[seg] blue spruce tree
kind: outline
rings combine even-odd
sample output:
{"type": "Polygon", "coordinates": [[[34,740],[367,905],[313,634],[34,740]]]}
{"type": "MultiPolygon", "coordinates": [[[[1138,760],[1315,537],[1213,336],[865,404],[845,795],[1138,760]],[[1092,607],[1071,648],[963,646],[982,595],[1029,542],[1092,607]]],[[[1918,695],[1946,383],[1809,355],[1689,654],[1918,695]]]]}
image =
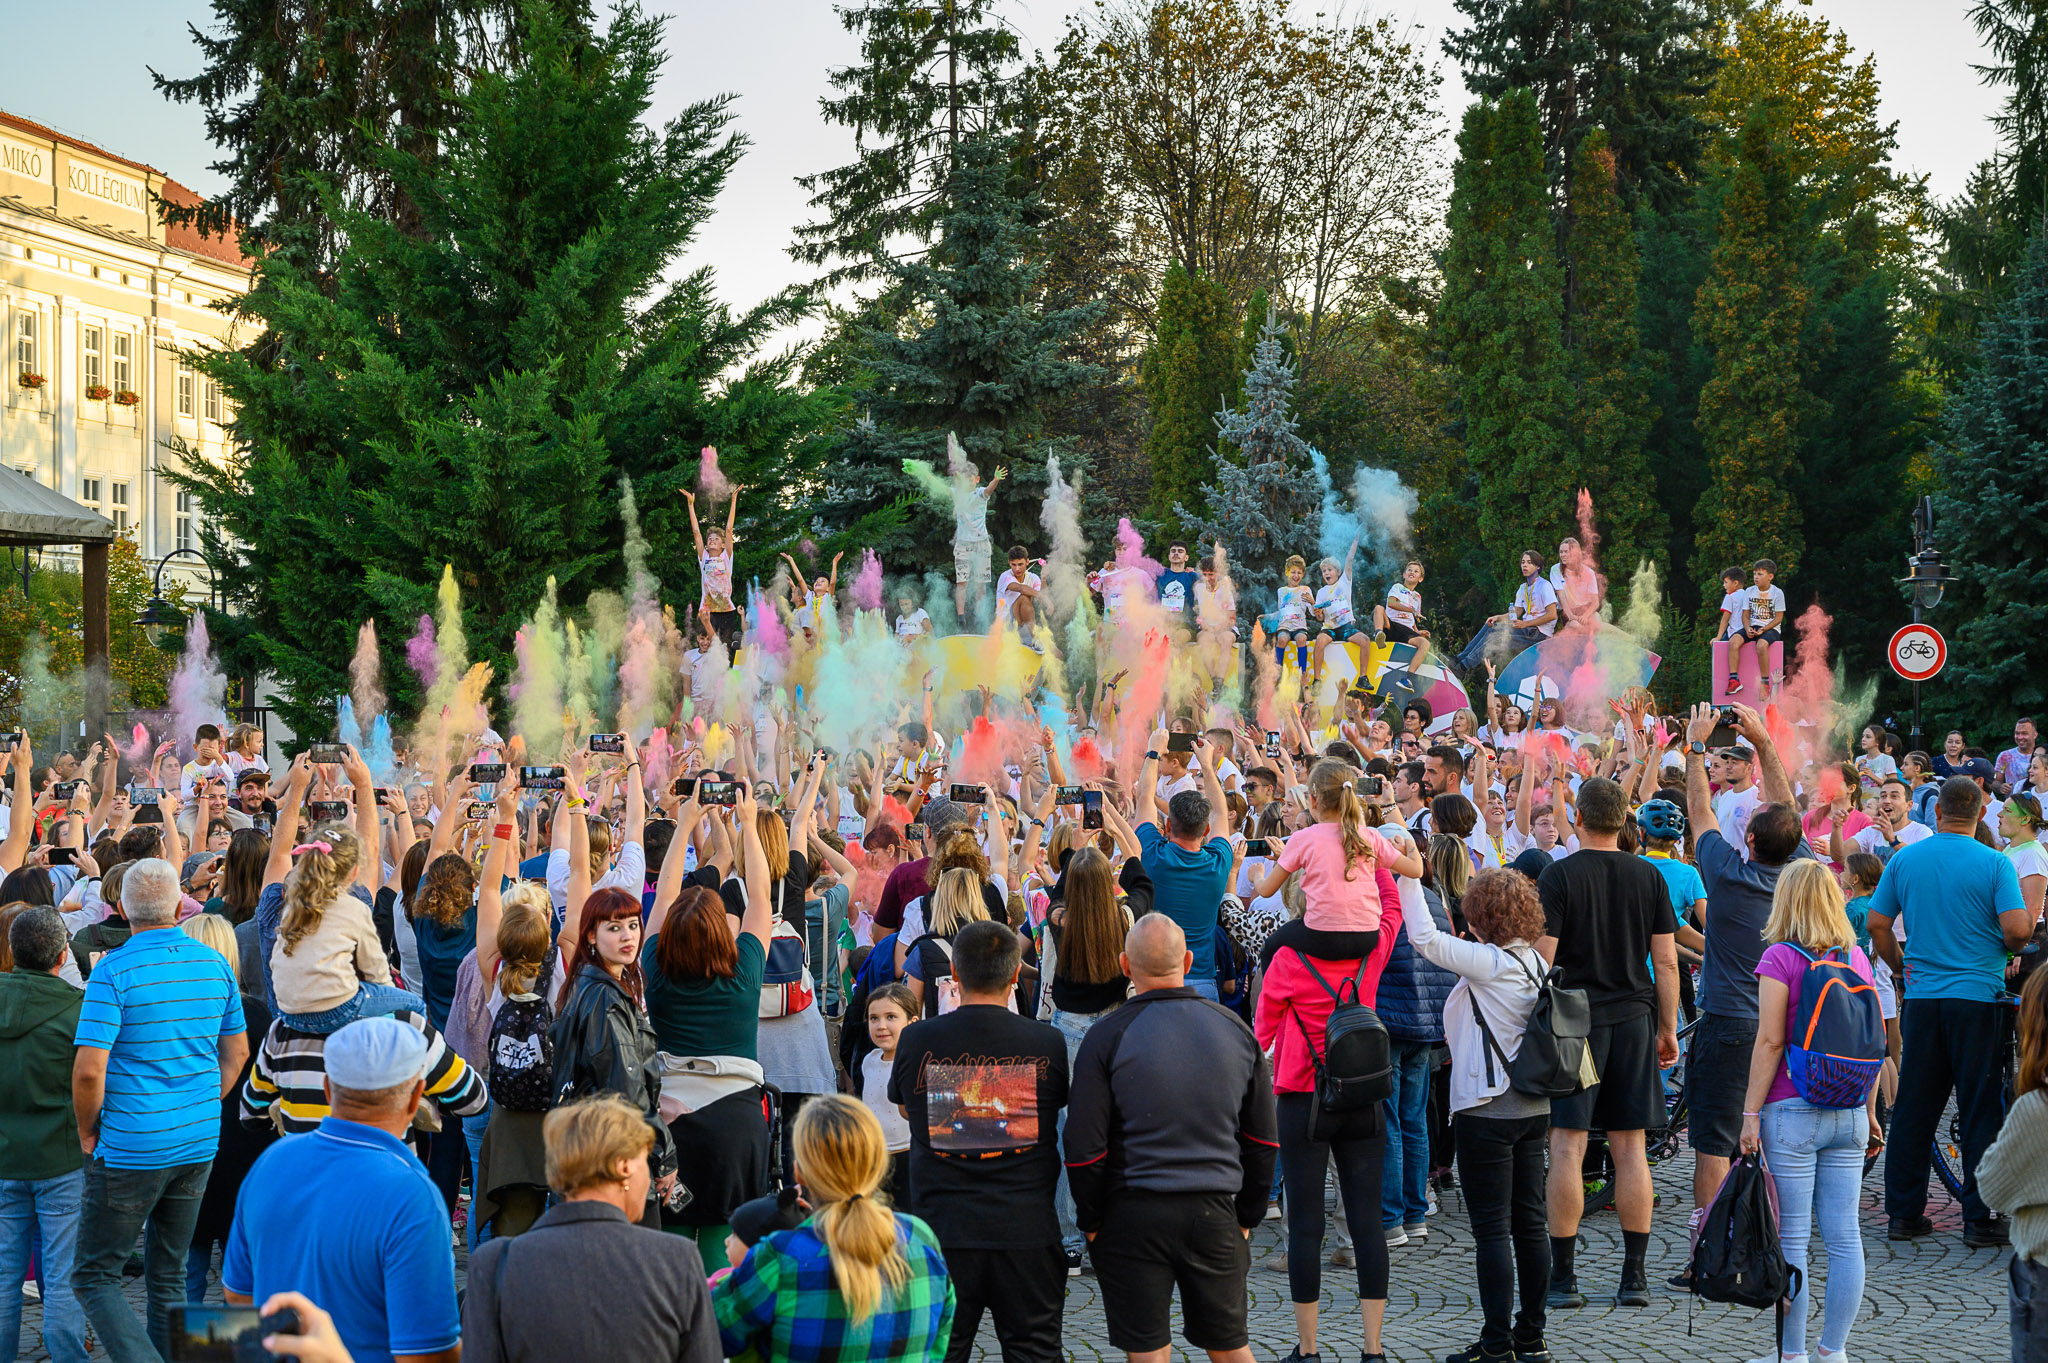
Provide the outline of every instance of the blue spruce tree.
{"type": "Polygon", "coordinates": [[[1228,448],[1216,460],[1216,484],[1209,489],[1207,516],[1197,515],[1183,504],[1175,512],[1202,546],[1220,542],[1229,556],[1232,576],[1244,606],[1264,608],[1273,601],[1287,557],[1296,553],[1313,560],[1320,545],[1321,491],[1313,472],[1311,447],[1299,435],[1291,411],[1297,372],[1287,353],[1275,311],[1269,307],[1243,381],[1243,406],[1221,410],[1216,419],[1220,443],[1228,448]]]}

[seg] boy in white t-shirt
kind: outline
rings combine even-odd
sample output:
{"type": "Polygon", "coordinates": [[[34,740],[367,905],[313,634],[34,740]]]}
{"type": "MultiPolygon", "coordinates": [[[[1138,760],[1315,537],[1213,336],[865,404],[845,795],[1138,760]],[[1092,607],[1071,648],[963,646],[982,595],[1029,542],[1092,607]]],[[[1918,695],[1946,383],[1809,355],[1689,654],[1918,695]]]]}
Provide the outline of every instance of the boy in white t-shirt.
{"type": "Polygon", "coordinates": [[[1318,567],[1323,582],[1316,590],[1314,602],[1320,626],[1315,642],[1314,663],[1311,679],[1319,678],[1323,674],[1326,650],[1332,642],[1347,641],[1360,633],[1355,620],[1351,571],[1358,545],[1354,540],[1341,567],[1334,558],[1324,558],[1318,567]]]}
{"type": "Polygon", "coordinates": [[[1720,606],[1720,624],[1716,639],[1733,640],[1741,633],[1748,592],[1741,569],[1732,566],[1724,569],[1721,577],[1724,593],[1720,606]]]}
{"type": "Polygon", "coordinates": [[[1727,693],[1731,696],[1740,694],[1739,653],[1744,645],[1754,646],[1762,688],[1767,696],[1781,688],[1783,679],[1769,674],[1769,645],[1782,640],[1782,624],[1786,611],[1784,591],[1772,585],[1776,566],[1771,559],[1758,559],[1752,569],[1754,586],[1743,595],[1742,624],[1738,639],[1731,645],[1727,693]]]}
{"type": "Polygon", "coordinates": [[[998,467],[985,486],[979,484],[978,475],[969,464],[954,475],[956,529],[954,546],[956,616],[963,621],[969,619],[967,602],[971,591],[978,601],[989,583],[991,551],[987,520],[990,497],[1007,472],[1006,468],[998,467]]]}
{"type": "Polygon", "coordinates": [[[1042,587],[1040,576],[1030,571],[1032,561],[1024,547],[1018,546],[1008,550],[1008,568],[996,581],[998,616],[1009,618],[1019,633],[1029,642],[1036,611],[1036,603],[1042,587]]]}

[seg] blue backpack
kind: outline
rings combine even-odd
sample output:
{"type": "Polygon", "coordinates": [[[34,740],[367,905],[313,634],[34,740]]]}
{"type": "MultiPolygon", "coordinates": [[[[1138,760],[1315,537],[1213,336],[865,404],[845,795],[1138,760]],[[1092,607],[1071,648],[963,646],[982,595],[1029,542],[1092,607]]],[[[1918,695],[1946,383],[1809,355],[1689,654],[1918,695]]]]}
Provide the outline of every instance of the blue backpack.
{"type": "Polygon", "coordinates": [[[1818,958],[1796,946],[1792,948],[1808,961],[1798,1005],[1791,1019],[1786,1060],[1788,1075],[1800,1097],[1816,1107],[1848,1109],[1865,1104],[1886,1055],[1885,1034],[1875,986],[1858,975],[1840,947],[1818,958]]]}

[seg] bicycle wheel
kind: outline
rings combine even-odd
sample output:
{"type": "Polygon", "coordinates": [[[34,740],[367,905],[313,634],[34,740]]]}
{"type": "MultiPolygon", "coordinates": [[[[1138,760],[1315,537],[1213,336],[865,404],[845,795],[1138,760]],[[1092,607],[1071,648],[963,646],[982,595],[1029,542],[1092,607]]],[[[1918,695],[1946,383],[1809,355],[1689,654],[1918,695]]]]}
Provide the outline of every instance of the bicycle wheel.
{"type": "Polygon", "coordinates": [[[1953,1199],[1960,1202],[1964,1185],[1964,1167],[1961,1146],[1961,1118],[1951,1098],[1950,1106],[1944,1113],[1945,1120],[1939,1124],[1932,1146],[1931,1166],[1934,1174],[1953,1199]]]}
{"type": "Polygon", "coordinates": [[[1612,1206],[1615,1194],[1615,1171],[1611,1156],[1604,1139],[1589,1147],[1582,1171],[1582,1180],[1584,1188],[1584,1216],[1607,1210],[1612,1206]]]}

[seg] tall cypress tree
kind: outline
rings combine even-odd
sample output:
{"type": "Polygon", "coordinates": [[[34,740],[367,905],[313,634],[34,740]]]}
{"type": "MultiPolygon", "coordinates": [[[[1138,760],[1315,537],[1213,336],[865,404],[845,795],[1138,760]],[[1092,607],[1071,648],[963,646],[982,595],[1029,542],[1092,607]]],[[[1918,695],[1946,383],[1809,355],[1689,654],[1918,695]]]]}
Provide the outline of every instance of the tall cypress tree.
{"type": "Polygon", "coordinates": [[[1605,567],[1619,588],[1640,558],[1661,558],[1667,527],[1655,497],[1643,446],[1655,414],[1648,397],[1650,377],[1643,359],[1637,316],[1640,262],[1630,218],[1618,192],[1616,166],[1604,129],[1594,128],[1580,142],[1572,185],[1572,208],[1575,224],[1570,246],[1579,285],[1572,310],[1570,360],[1581,479],[1595,494],[1605,567]]]}
{"type": "Polygon", "coordinates": [[[1172,530],[1179,524],[1179,507],[1200,511],[1205,488],[1215,476],[1216,414],[1227,405],[1239,379],[1235,360],[1240,337],[1224,287],[1207,276],[1176,263],[1169,268],[1161,288],[1153,341],[1142,362],[1141,377],[1149,402],[1153,424],[1145,446],[1152,477],[1152,514],[1172,530]]]}
{"type": "MultiPolygon", "coordinates": [[[[1009,474],[989,507],[989,530],[998,547],[1038,540],[1046,455],[1057,447],[1044,429],[1047,403],[1095,376],[1096,370],[1068,358],[1073,339],[1097,316],[1095,303],[1046,312],[1036,302],[1041,265],[1034,257],[1027,199],[1019,196],[1013,177],[1010,138],[983,135],[961,143],[958,166],[947,184],[938,245],[924,259],[897,265],[893,282],[922,324],[900,332],[877,332],[870,337],[871,381],[855,398],[868,420],[854,429],[840,459],[827,471],[837,496],[827,510],[835,529],[866,523],[874,544],[890,567],[940,568],[949,563],[954,526],[949,511],[922,497],[901,468],[904,458],[923,459],[943,473],[947,466],[946,435],[954,433],[985,482],[1003,465],[1009,474]],[[887,523],[892,505],[908,510],[892,528],[887,523]]],[[[1063,457],[1070,482],[1083,467],[1068,450],[1063,457]]]]}
{"type": "Polygon", "coordinates": [[[798,179],[822,220],[798,228],[791,254],[801,263],[826,269],[821,284],[891,278],[890,258],[908,241],[922,247],[933,240],[949,207],[946,195],[961,144],[974,136],[1009,129],[1014,114],[1011,66],[1020,54],[1015,31],[992,16],[998,0],[868,0],[837,8],[843,25],[861,39],[861,62],[829,73],[836,95],[820,100],[826,120],[854,130],[857,151],[852,163],[798,179]]]}
{"type": "Polygon", "coordinates": [[[1711,270],[1697,297],[1693,324],[1698,341],[1712,353],[1712,372],[1700,392],[1698,421],[1711,479],[1693,514],[1697,540],[1690,575],[1707,595],[1722,567],[1769,556],[1783,579],[1794,574],[1804,548],[1799,508],[1789,489],[1798,475],[1799,431],[1811,404],[1802,383],[1801,340],[1812,298],[1803,268],[1809,246],[1808,215],[1798,186],[1776,139],[1773,110],[1766,104],[1751,111],[1727,165],[1711,270]]]}
{"type": "Polygon", "coordinates": [[[1479,101],[1468,108],[1461,131],[1450,206],[1444,293],[1438,316],[1445,349],[1457,380],[1469,462],[1478,480],[1479,530],[1500,583],[1513,582],[1518,552],[1553,541],[1573,524],[1580,473],[1573,439],[1567,364],[1560,337],[1562,295],[1549,212],[1535,102],[1529,92],[1517,89],[1496,102],[1479,101]]]}
{"type": "MultiPolygon", "coordinates": [[[[564,602],[623,582],[617,476],[633,477],[654,563],[690,563],[688,528],[676,492],[695,478],[701,446],[719,445],[729,478],[755,487],[740,522],[742,576],[802,533],[820,450],[812,437],[838,415],[830,397],[795,390],[791,360],[754,358],[767,336],[802,316],[783,298],[738,315],[716,302],[708,269],[665,285],[742,149],[724,99],[692,105],[658,130],[643,123],[662,62],[660,23],[623,11],[606,32],[589,34],[538,5],[525,11],[516,63],[474,80],[431,159],[386,150],[379,165],[420,210],[412,231],[363,206],[336,206],[335,240],[345,243],[328,280],[292,252],[263,257],[247,307],[270,337],[271,364],[234,351],[195,357],[233,402],[240,455],[220,465],[189,456],[173,481],[203,498],[207,550],[242,610],[218,623],[241,662],[279,677],[284,717],[301,734],[330,726],[332,697],[346,689],[356,621],[378,616],[395,701],[411,701],[402,644],[448,563],[462,589],[471,650],[508,677],[513,632],[555,576],[564,602]]],[[[672,604],[694,603],[696,583],[681,572],[663,586],[672,604]]]]}
{"type": "Polygon", "coordinates": [[[1580,142],[1596,125],[1608,131],[1623,199],[1632,205],[1640,195],[1662,209],[1683,201],[1685,182],[1703,158],[1708,130],[1698,116],[1698,100],[1708,89],[1718,62],[1707,43],[1711,22],[1697,0],[1454,0],[1470,27],[1447,34],[1444,49],[1464,68],[1466,87],[1481,99],[1498,100],[1515,89],[1533,90],[1540,112],[1545,166],[1562,202],[1580,142]]]}
{"type": "Polygon", "coordinates": [[[1941,488],[1934,496],[1939,541],[1961,579],[1954,610],[1943,613],[1961,621],[1942,688],[1957,714],[1995,725],[2016,711],[2037,714],[2048,701],[2048,525],[2038,513],[2040,490],[2048,476],[2048,348],[2048,235],[2036,231],[2004,305],[1982,330],[1979,363],[1945,412],[1946,439],[1931,452],[1941,488]]]}

